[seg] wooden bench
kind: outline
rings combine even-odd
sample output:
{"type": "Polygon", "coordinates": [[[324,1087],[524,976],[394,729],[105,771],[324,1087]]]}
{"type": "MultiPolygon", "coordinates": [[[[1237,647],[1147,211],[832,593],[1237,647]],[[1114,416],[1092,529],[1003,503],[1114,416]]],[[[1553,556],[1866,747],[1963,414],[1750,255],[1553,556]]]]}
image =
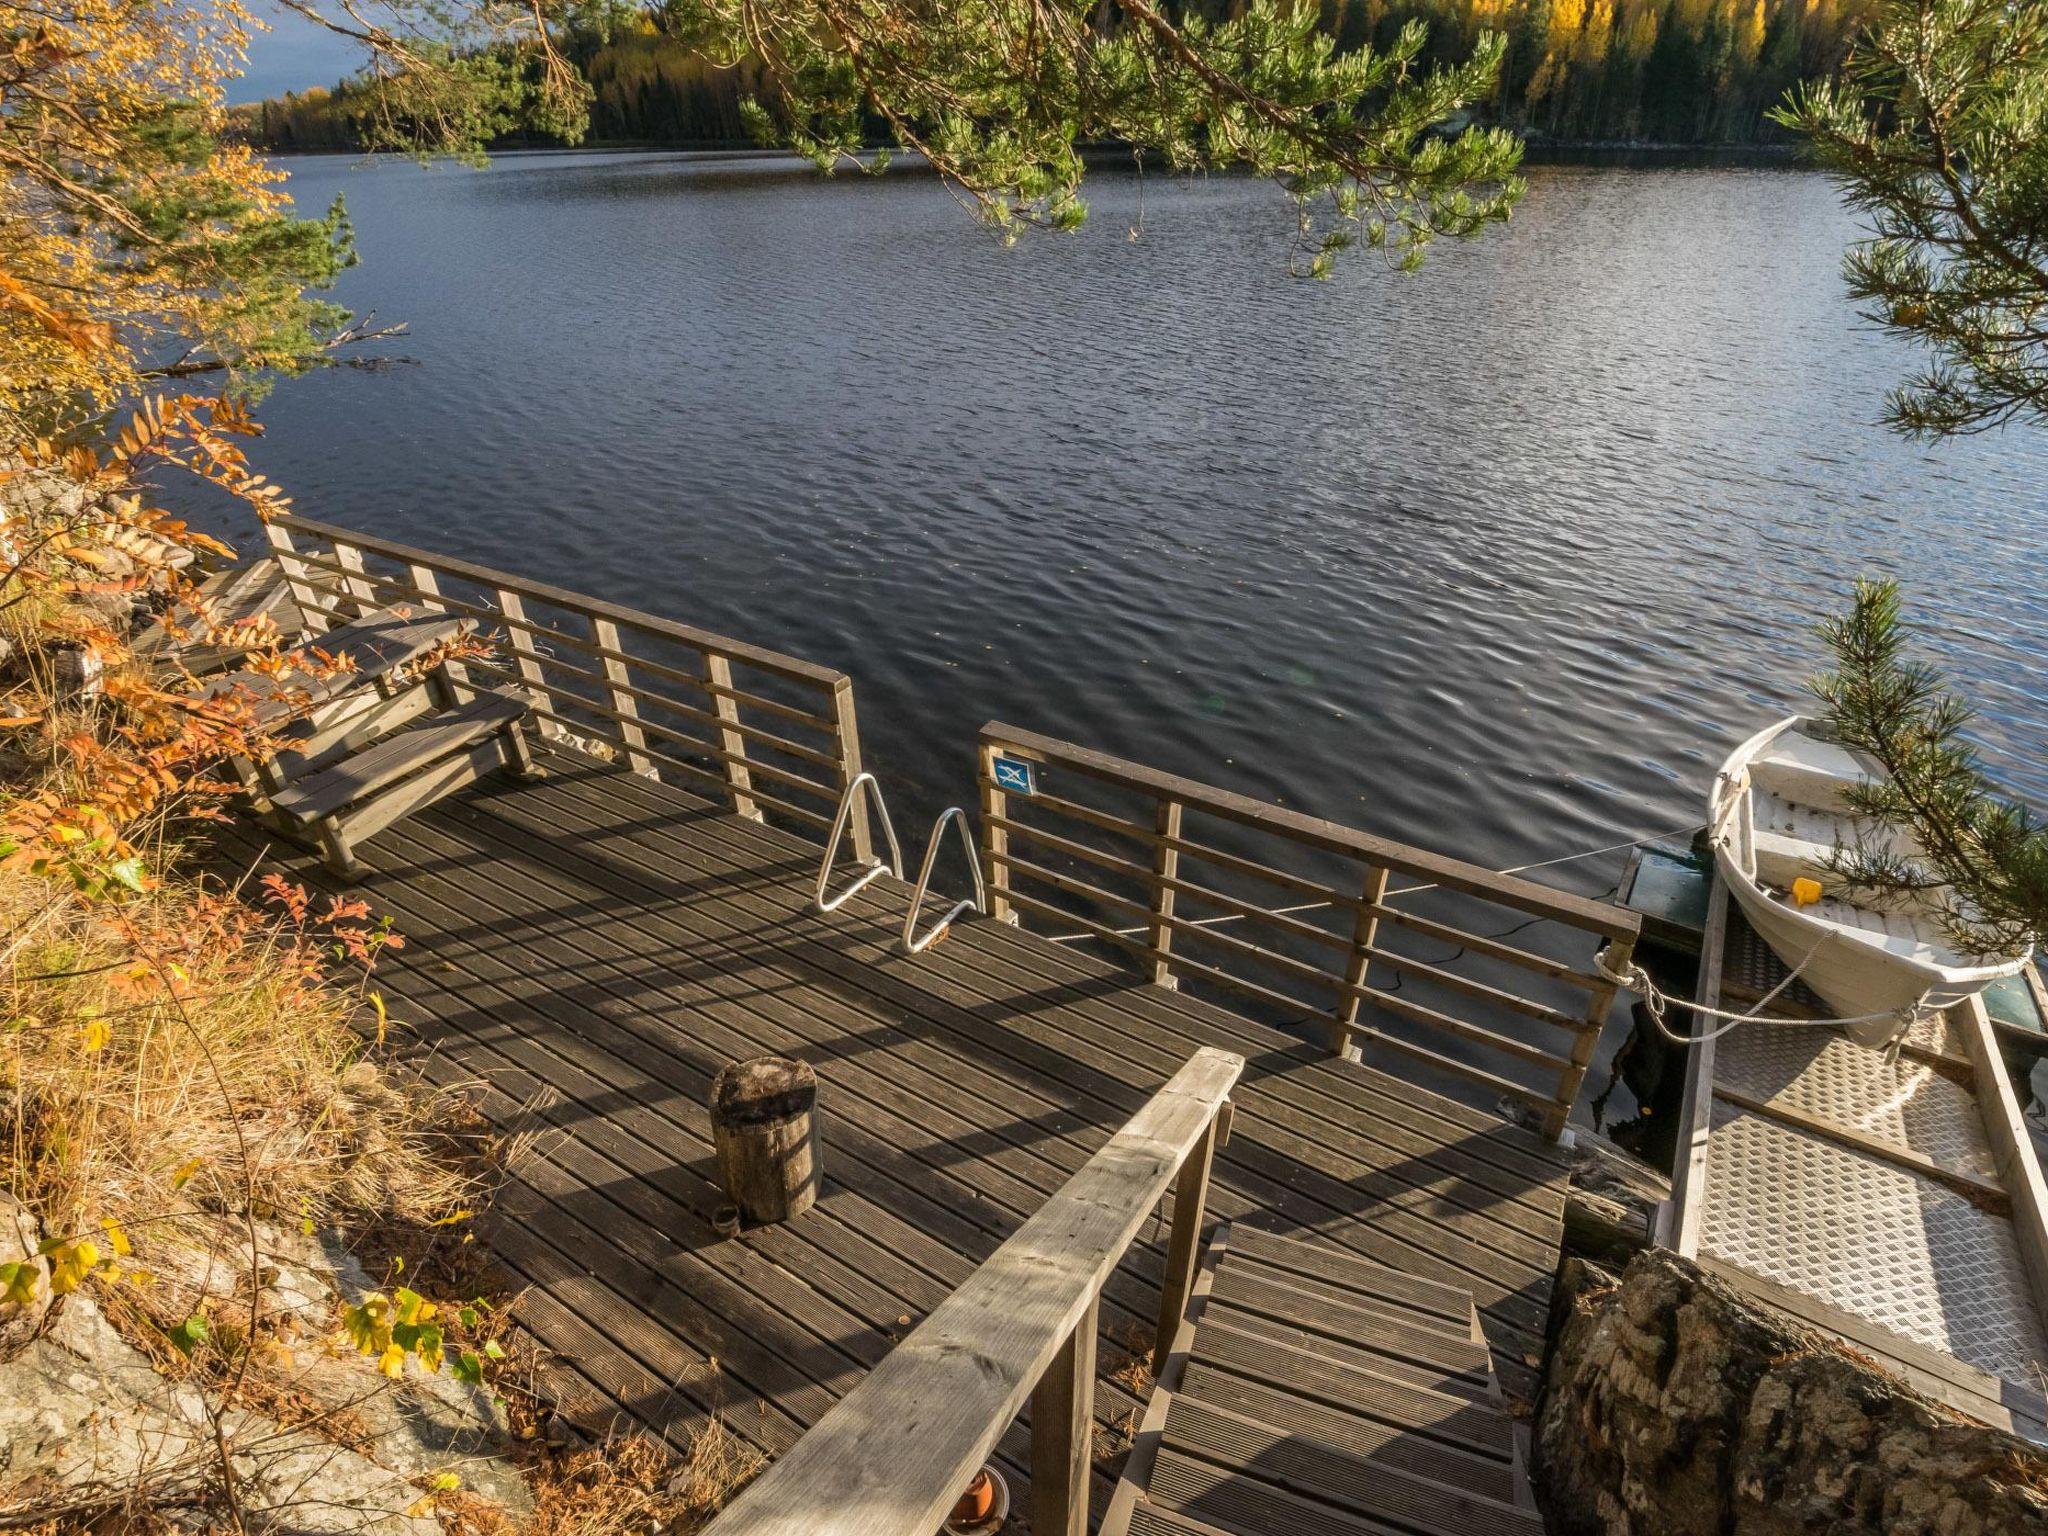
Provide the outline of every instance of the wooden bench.
{"type": "Polygon", "coordinates": [[[359,872],[353,846],[407,815],[495,771],[509,771],[521,777],[538,777],[520,725],[529,709],[524,699],[487,691],[459,706],[425,717],[285,786],[271,797],[272,810],[289,826],[317,838],[329,869],[351,879],[359,872]]]}
{"type": "Polygon", "coordinates": [[[275,675],[241,670],[219,677],[204,692],[209,698],[235,693],[249,700],[257,723],[275,732],[273,755],[260,762],[236,760],[228,766],[259,808],[268,808],[291,781],[322,769],[409,724],[433,708],[458,702],[444,666],[433,668],[424,678],[408,679],[404,670],[475,628],[475,620],[409,609],[377,611],[320,638],[317,648],[336,665],[316,671],[293,668],[275,675]]]}

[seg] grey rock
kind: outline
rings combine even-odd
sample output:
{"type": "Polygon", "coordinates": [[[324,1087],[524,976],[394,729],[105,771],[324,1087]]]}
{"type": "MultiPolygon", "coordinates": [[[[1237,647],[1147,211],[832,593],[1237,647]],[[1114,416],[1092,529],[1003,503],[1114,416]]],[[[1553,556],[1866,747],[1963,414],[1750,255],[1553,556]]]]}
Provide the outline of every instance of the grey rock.
{"type": "Polygon", "coordinates": [[[1538,1407],[1534,1470],[1550,1530],[1563,1536],[2018,1536],[2048,1532],[2048,1453],[2009,1433],[1960,1418],[1825,1338],[1756,1305],[1672,1253],[1654,1249],[1636,1256],[1619,1279],[1579,1260],[1566,1262],[1557,1299],[1561,1318],[1538,1407]]]}

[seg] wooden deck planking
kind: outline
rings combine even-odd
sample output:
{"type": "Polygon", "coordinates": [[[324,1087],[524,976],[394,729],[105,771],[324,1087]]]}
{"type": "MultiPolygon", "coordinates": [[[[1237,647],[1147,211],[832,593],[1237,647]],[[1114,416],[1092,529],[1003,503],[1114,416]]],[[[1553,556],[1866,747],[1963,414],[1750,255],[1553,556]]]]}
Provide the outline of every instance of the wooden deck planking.
{"type": "MultiPolygon", "coordinates": [[[[906,961],[895,955],[888,945],[896,915],[894,909],[884,905],[884,898],[877,896],[874,900],[875,920],[871,940],[864,945],[851,948],[847,955],[836,957],[838,969],[855,984],[872,986],[893,973],[912,974],[920,988],[937,989],[942,986],[943,957],[906,961]]],[[[1388,1208],[1375,1212],[1388,1233],[1420,1235],[1425,1242],[1434,1237],[1445,1220],[1469,1219],[1468,1211],[1439,1208],[1432,1204],[1417,1208],[1416,1192],[1403,1185],[1376,1186],[1367,1182],[1373,1170],[1353,1161],[1338,1169],[1338,1176],[1352,1181],[1339,1204],[1347,1208],[1354,1208],[1360,1195],[1389,1201],[1388,1208]]],[[[1051,1073],[1072,1076],[1074,1060],[1093,1053],[1097,1059],[1091,1063],[1121,1074],[1125,1082],[1135,1084],[1128,1096],[1115,1102],[1114,1107],[1119,1113],[1127,1113],[1142,1099],[1144,1090],[1162,1078],[1141,1072],[1133,1078],[1129,1059],[1116,1062],[1104,1057],[1095,1042],[1102,1032],[1090,1030],[1078,1036],[1070,1033],[1057,1040],[1049,1051],[1039,1052],[1041,1061],[1051,1073]]],[[[1035,1022],[1031,1005],[1036,1001],[1030,993],[989,993],[985,991],[973,1004],[984,1009],[993,1002],[1011,1024],[992,1043],[997,1050],[1014,1047],[1021,1030],[1035,1022]]],[[[1255,1033],[1252,1039],[1241,1038],[1232,1046],[1270,1054],[1276,1037],[1298,1052],[1301,1043],[1275,1031],[1261,1031],[1232,1016],[1209,1008],[1205,1013],[1221,1017],[1230,1028],[1249,1028],[1255,1033]]],[[[1283,1160],[1279,1165],[1281,1177],[1299,1184],[1310,1169],[1305,1159],[1329,1158],[1314,1145],[1297,1138],[1290,1150],[1301,1154],[1283,1160]]],[[[1128,1043],[1133,1049],[1150,1052],[1161,1074],[1169,1073],[1185,1055],[1181,1045],[1162,1051],[1157,1039],[1149,1036],[1128,1043]]],[[[1518,1257],[1538,1267],[1547,1278],[1549,1271],[1549,1257],[1555,1246],[1524,1243],[1518,1257]],[[1540,1262],[1535,1256],[1539,1250],[1546,1256],[1540,1262]]],[[[1471,1284],[1483,1292],[1496,1282],[1489,1267],[1473,1273],[1445,1273],[1441,1277],[1454,1283],[1471,1284]]],[[[1121,1004],[1133,990],[1128,977],[1103,967],[1104,976],[1095,979],[1114,990],[1116,1003],[1121,1004]]],[[[782,920],[794,918],[800,925],[815,921],[804,906],[802,894],[798,891],[789,906],[779,910],[782,920]]],[[[1264,1197],[1277,1203],[1287,1199],[1289,1191],[1276,1183],[1264,1197]]],[[[1523,1308],[1523,1319],[1534,1326],[1541,1326],[1541,1308],[1523,1308]]],[[[1411,1250],[1408,1257],[1420,1264],[1432,1263],[1432,1256],[1411,1250]]],[[[603,821],[588,824],[593,836],[603,837],[605,830],[603,821]]],[[[1533,1211],[1516,1214],[1535,1218],[1529,1225],[1549,1225],[1533,1211]]],[[[1182,1042],[1187,1039],[1187,1024],[1184,1018],[1178,1022],[1182,1042]]],[[[1349,1130],[1335,1139],[1340,1141],[1357,1138],[1358,1132],[1349,1130]]],[[[1079,959],[1054,950],[1053,955],[1070,963],[1079,959]]],[[[1292,1134],[1285,1126],[1276,1126],[1276,1136],[1286,1137],[1292,1134]]],[[[1103,1022],[1128,1028],[1128,1021],[1111,1019],[1103,1022]]],[[[929,1013],[929,1000],[920,1005],[914,997],[912,1006],[921,1006],[929,1013]]],[[[808,853],[806,845],[798,844],[799,858],[808,853]]],[[[1048,947],[1025,937],[1024,942],[1040,948],[1048,947]]],[[[638,850],[630,850],[628,857],[641,857],[638,850]]],[[[1314,1060],[1314,1046],[1305,1049],[1314,1060]]],[[[991,936],[1002,937],[1002,931],[994,931],[991,936]]],[[[808,958],[817,959],[817,953],[814,949],[808,958]]],[[[976,1021],[968,1020],[968,1027],[973,1027],[976,1021]]],[[[652,835],[659,839],[661,833],[657,830],[652,835]]],[[[826,956],[827,963],[832,963],[834,957],[826,956]]],[[[651,835],[643,830],[638,837],[651,835]]],[[[1342,1071],[1355,1072],[1357,1068],[1349,1068],[1342,1071]]],[[[948,949],[958,953],[949,942],[948,949]]]]}
{"type": "MultiPolygon", "coordinates": [[[[555,778],[535,786],[489,785],[388,832],[362,850],[374,873],[361,891],[409,937],[380,975],[398,1018],[418,1028],[436,1080],[485,1079],[492,1119],[546,1134],[516,1175],[490,1235],[530,1294],[529,1326],[566,1357],[556,1373],[568,1402],[589,1417],[616,1409],[679,1438],[712,1410],[766,1449],[782,1449],[1057,1186],[1200,1044],[1246,1053],[1234,1142],[1218,1159],[1215,1213],[1307,1234],[1479,1296],[1504,1379],[1527,1391],[1562,1211],[1562,1160],[1531,1137],[1372,1070],[1326,1060],[1317,1045],[1198,1003],[1001,925],[973,920],[916,960],[892,954],[903,889],[883,881],[828,918],[809,910],[815,846],[720,812],[693,795],[555,753],[555,778]],[[825,1200],[801,1222],[718,1243],[703,1220],[716,1194],[703,1103],[718,1064],[766,1049],[805,1056],[827,1086],[825,1200]]],[[[1150,1325],[1160,1254],[1145,1247],[1105,1294],[1104,1336],[1120,1346],[1150,1325]]],[[[1105,1380],[1098,1422],[1122,1423],[1137,1405],[1105,1380]]],[[[286,851],[283,863],[319,884],[305,857],[286,851]]],[[[253,835],[236,833],[227,846],[246,857],[253,835]]]]}
{"type": "MultiPolygon", "coordinates": [[[[1000,925],[974,924],[972,946],[951,939],[940,949],[910,961],[890,948],[901,910],[882,894],[887,884],[866,891],[836,917],[873,916],[871,927],[836,933],[840,970],[862,986],[896,975],[941,996],[950,976],[993,975],[1004,948],[1024,950],[1038,965],[1013,986],[985,980],[972,1004],[985,1013],[992,1009],[1004,1026],[995,1048],[1011,1048],[1028,1033],[1052,1042],[1042,1055],[1053,1074],[1075,1080],[1075,1062],[1102,1068],[1135,1085],[1114,1107],[1124,1114],[1200,1043],[1241,1050],[1279,1088],[1299,1074],[1320,1090],[1377,1086],[1348,1124],[1339,1103],[1315,1130],[1335,1154],[1294,1133],[1304,1115],[1266,1102],[1264,1094],[1240,1094],[1240,1114],[1264,1118],[1290,1155],[1274,1156],[1255,1139],[1230,1158],[1257,1197],[1244,1215],[1267,1203],[1283,1214],[1302,1212],[1309,1226],[1326,1214],[1294,1198],[1296,1186],[1314,1188],[1347,1219],[1365,1198],[1392,1201],[1370,1213],[1381,1238],[1406,1237],[1439,1247],[1446,1221],[1492,1247],[1498,1240],[1491,1223],[1502,1220],[1543,1241],[1506,1256],[1541,1270],[1546,1294],[1562,1201],[1561,1158],[1529,1134],[1368,1069],[1329,1061],[1317,1045],[1162,990],[1134,986],[1129,975],[1000,925]],[[1435,1128],[1435,1140],[1411,1136],[1397,1148],[1370,1141],[1385,1120],[1404,1112],[1435,1128]],[[1499,1165],[1491,1189],[1438,1166],[1474,1146],[1499,1165]],[[1316,1181],[1306,1157],[1339,1166],[1331,1181],[1316,1181]],[[1139,1028],[1135,1020],[1157,1003],[1157,1030],[1139,1028]],[[1394,1183],[1366,1183],[1372,1174],[1392,1169],[1394,1183]],[[1275,1170],[1271,1181],[1251,1182],[1264,1169],[1275,1170]]],[[[1445,1269],[1441,1252],[1382,1244],[1381,1262],[1414,1261],[1419,1271],[1502,1300],[1529,1327],[1541,1330],[1544,1303],[1515,1306],[1496,1254],[1445,1269]]],[[[613,833],[684,855],[704,840],[679,837],[668,823],[674,803],[655,803],[663,823],[613,833]]],[[[807,891],[784,889],[781,915],[802,925],[833,926],[809,913],[807,891]]],[[[673,794],[637,779],[619,788],[623,795],[673,794]]],[[[581,824],[601,839],[607,834],[601,819],[581,824]]],[[[777,834],[742,824],[740,836],[777,834]]],[[[499,805],[494,797],[474,803],[479,810],[499,805]]],[[[796,842],[797,858],[808,859],[809,846],[796,842]]],[[[1079,1078],[1098,1091],[1103,1078],[1079,1078]]]]}

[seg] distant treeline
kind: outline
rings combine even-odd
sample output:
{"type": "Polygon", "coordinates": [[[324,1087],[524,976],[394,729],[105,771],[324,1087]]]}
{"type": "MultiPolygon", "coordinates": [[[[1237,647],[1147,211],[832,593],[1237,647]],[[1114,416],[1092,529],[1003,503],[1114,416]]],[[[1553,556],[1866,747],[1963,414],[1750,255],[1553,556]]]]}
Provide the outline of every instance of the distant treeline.
{"type": "MultiPolygon", "coordinates": [[[[1323,24],[1344,49],[1388,42],[1411,17],[1427,21],[1434,53],[1461,56],[1481,30],[1505,31],[1511,43],[1501,81],[1486,117],[1532,135],[1566,142],[1758,143],[1778,136],[1763,114],[1794,84],[1835,72],[1869,0],[1322,0],[1323,24]]],[[[722,68],[649,26],[634,36],[572,40],[569,51],[592,87],[590,139],[680,145],[747,143],[739,103],[769,90],[757,63],[722,68]]],[[[355,148],[362,92],[346,82],[239,109],[243,130],[254,143],[279,151],[355,148]]],[[[1221,16],[1228,5],[1187,6],[1221,16]]]]}

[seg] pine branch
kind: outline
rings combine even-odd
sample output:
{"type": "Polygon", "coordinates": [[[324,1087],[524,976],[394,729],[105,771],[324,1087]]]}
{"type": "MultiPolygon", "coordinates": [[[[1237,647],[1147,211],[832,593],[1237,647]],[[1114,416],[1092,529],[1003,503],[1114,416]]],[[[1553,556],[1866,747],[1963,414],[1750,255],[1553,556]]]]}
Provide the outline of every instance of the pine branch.
{"type": "Polygon", "coordinates": [[[1858,581],[1850,612],[1818,626],[1836,659],[1836,668],[1814,679],[1812,690],[1826,707],[1826,725],[1834,740],[1875,760],[1886,777],[1847,790],[1845,800],[1864,825],[1854,845],[1835,849],[1827,868],[1844,892],[1880,905],[1927,904],[1958,951],[1974,955],[2010,954],[2048,940],[2048,826],[1994,789],[1965,733],[1975,714],[1936,669],[1909,658],[1898,589],[1894,582],[1858,581]]]}

